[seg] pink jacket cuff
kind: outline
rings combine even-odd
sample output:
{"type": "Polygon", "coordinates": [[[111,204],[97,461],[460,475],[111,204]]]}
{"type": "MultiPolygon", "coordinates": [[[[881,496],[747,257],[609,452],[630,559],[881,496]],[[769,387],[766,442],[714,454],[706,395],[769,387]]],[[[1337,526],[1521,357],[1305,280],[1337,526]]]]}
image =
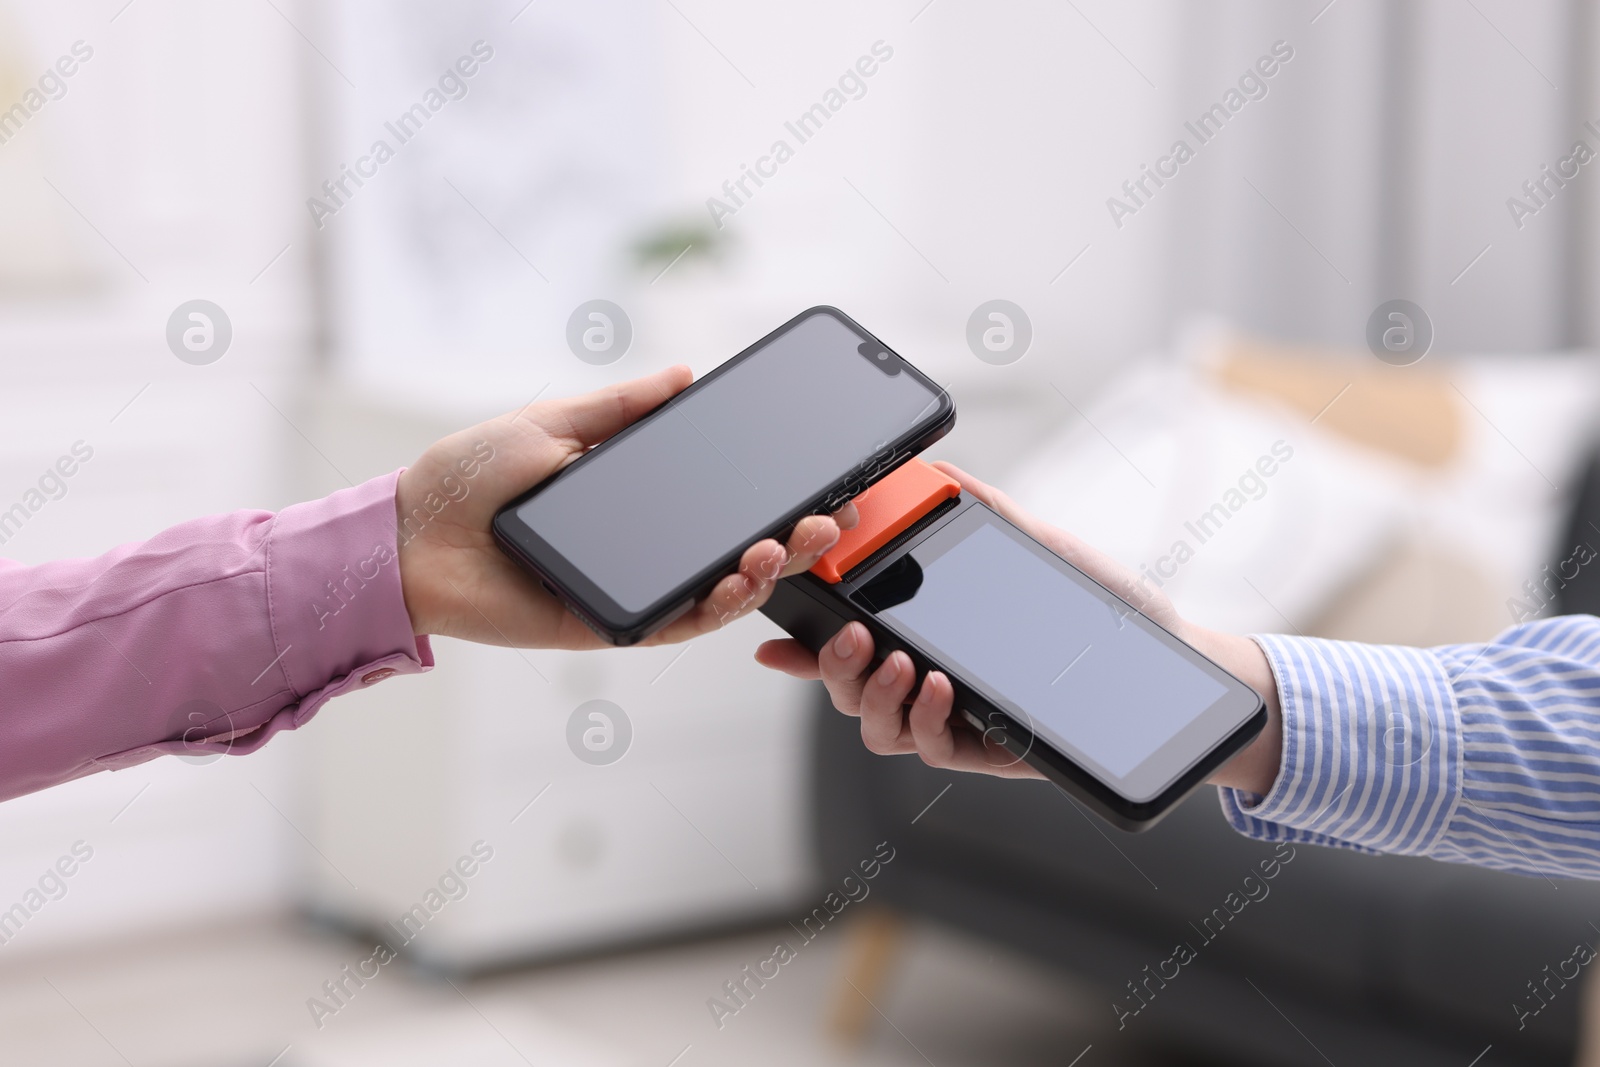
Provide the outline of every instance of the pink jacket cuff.
{"type": "Polygon", "coordinates": [[[0,670],[9,691],[0,711],[0,800],[104,769],[126,767],[169,752],[197,757],[254,751],[280,730],[296,728],[311,718],[328,699],[398,674],[421,672],[434,664],[427,639],[414,637],[402,593],[396,550],[395,473],[278,512],[242,511],[195,520],[93,559],[58,561],[30,568],[0,560],[0,670]]]}

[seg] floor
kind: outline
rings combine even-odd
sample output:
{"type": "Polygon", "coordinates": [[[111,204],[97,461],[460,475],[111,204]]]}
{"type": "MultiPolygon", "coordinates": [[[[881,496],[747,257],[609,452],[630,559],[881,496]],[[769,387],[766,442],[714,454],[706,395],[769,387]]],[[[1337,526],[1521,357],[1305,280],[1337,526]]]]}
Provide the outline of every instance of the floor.
{"type": "Polygon", "coordinates": [[[323,983],[370,956],[370,949],[285,917],[220,929],[183,932],[81,952],[0,959],[0,1063],[70,1064],[74,1067],[416,1067],[444,1064],[478,1067],[720,1067],[726,1065],[865,1067],[1153,1067],[1110,1034],[1108,1012],[1059,976],[955,932],[932,926],[910,926],[871,1002],[859,1040],[843,1043],[830,1029],[859,939],[847,928],[818,935],[736,1012],[716,1022],[707,1004],[745,966],[770,957],[777,939],[798,940],[784,927],[462,980],[418,973],[394,962],[338,1003],[322,994],[323,983]],[[314,1016],[310,999],[320,995],[325,1006],[314,1016]]]}

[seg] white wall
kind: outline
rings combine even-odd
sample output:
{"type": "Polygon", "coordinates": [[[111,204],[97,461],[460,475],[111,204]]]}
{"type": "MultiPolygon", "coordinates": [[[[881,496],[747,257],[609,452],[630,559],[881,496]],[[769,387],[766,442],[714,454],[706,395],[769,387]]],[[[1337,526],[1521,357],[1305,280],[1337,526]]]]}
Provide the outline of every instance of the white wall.
{"type": "Polygon", "coordinates": [[[824,3],[782,21],[701,5],[702,28],[757,84],[752,90],[686,26],[669,35],[674,195],[687,213],[706,215],[704,200],[783,132],[783,124],[820,98],[846,68],[880,39],[894,49],[860,100],[852,101],[726,225],[737,251],[726,270],[707,273],[703,289],[674,294],[676,323],[737,321],[747,338],[812,302],[836,302],[932,373],[974,395],[1019,390],[1048,378],[1078,385],[1104,377],[1116,360],[1158,343],[1163,323],[1153,312],[1166,234],[1159,226],[1118,233],[1107,226],[1103,198],[1120,182],[1123,163],[1145,149],[1170,87],[1152,87],[1093,27],[1101,28],[1141,69],[1154,72],[1170,67],[1176,42],[1172,3],[1078,4],[1093,26],[1069,7],[969,5],[920,1],[881,6],[824,3]],[[1035,322],[1034,347],[1021,363],[1005,369],[980,364],[965,346],[966,319],[979,302],[998,297],[1016,301],[1035,322]],[[1061,269],[1090,246],[1066,275],[1061,269]]]}
{"type": "Polygon", "coordinates": [[[639,372],[637,359],[597,372],[572,357],[563,340],[567,316],[578,303],[599,296],[628,300],[617,290],[631,283],[626,248],[647,219],[659,169],[658,7],[626,0],[574,4],[406,4],[348,0],[323,10],[341,65],[356,88],[323,70],[314,77],[324,129],[309,193],[342,162],[352,163],[381,138],[397,151],[316,233],[328,252],[332,347],[341,375],[416,394],[510,407],[552,382],[558,396],[639,372]],[[448,102],[404,145],[386,128],[477,43],[485,55],[461,99],[448,102]]]}
{"type": "Polygon", "coordinates": [[[1580,229],[1579,203],[1595,196],[1591,173],[1519,231],[1505,204],[1544,163],[1554,164],[1580,135],[1600,149],[1600,138],[1581,129],[1579,119],[1600,116],[1569,111],[1589,64],[1574,69],[1571,36],[1578,4],[1513,2],[1393,4],[1370,0],[1288,5],[1229,0],[1185,7],[1180,24],[1189,46],[1179,55],[1176,127],[1211,104],[1277,39],[1291,43],[1296,56],[1273,80],[1268,98],[1246,106],[1153,209],[1174,228],[1169,316],[1218,311],[1253,331],[1361,350],[1366,319],[1377,304],[1397,296],[1417,301],[1431,314],[1439,352],[1557,349],[1584,341],[1566,327],[1570,301],[1591,304],[1574,288],[1568,242],[1593,246],[1593,226],[1580,229]]]}
{"type": "MultiPolygon", "coordinates": [[[[299,441],[262,394],[292,414],[295,384],[309,362],[308,248],[297,226],[300,149],[297,68],[305,43],[270,6],[178,2],[74,5],[33,2],[0,5],[6,70],[29,85],[78,39],[94,50],[60,99],[49,102],[0,151],[0,190],[34,214],[37,255],[12,245],[7,251],[0,305],[0,498],[11,504],[59,454],[81,439],[95,450],[62,499],[49,503],[0,552],[25,562],[99,552],[199,514],[243,507],[280,507],[293,498],[285,460],[299,441]],[[183,364],[165,346],[166,319],[180,302],[199,297],[218,302],[234,322],[233,346],[220,362],[202,368],[183,364]],[[260,273],[287,243],[291,248],[264,274],[260,273]]],[[[168,759],[0,805],[0,898],[9,906],[74,840],[85,839],[97,852],[64,900],[44,910],[5,951],[20,952],[140,925],[199,919],[281,901],[298,838],[262,795],[291,810],[290,741],[249,760],[199,767],[168,759]]]]}

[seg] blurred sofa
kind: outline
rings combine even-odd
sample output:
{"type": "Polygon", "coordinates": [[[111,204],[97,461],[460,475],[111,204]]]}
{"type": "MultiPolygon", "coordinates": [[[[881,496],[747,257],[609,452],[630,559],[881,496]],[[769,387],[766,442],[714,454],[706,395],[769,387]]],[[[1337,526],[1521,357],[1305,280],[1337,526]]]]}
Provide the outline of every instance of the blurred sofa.
{"type": "Polygon", "coordinates": [[[1009,781],[933,770],[912,757],[885,759],[863,749],[855,722],[819,700],[814,726],[813,784],[822,869],[847,870],[884,840],[897,849],[893,877],[881,878],[874,892],[885,905],[994,939],[1080,978],[1090,999],[1103,998],[1106,1035],[1095,1039],[1097,1052],[1158,1046],[1180,1048],[1200,1062],[1288,1067],[1360,1064],[1366,1067],[1464,1067],[1492,1044],[1483,1064],[1571,1064],[1576,1045],[1581,992],[1576,981],[1544,994],[1549,1004],[1530,1018],[1516,1012],[1533,1004],[1527,983],[1540,984],[1573,955],[1574,944],[1600,938],[1589,920],[1600,916],[1600,885],[1522,877],[1407,857],[1381,856],[1302,846],[1277,871],[1265,896],[1246,905],[1225,927],[1197,929],[1253,873],[1282,853],[1234,833],[1223,821],[1213,790],[1206,786],[1151,831],[1133,836],[1102,826],[1048,783],[1009,781]],[[1163,988],[1143,983],[1181,941],[1193,946],[1196,958],[1163,988]],[[1125,1019],[1130,982],[1154,992],[1145,1008],[1125,1019]]]}

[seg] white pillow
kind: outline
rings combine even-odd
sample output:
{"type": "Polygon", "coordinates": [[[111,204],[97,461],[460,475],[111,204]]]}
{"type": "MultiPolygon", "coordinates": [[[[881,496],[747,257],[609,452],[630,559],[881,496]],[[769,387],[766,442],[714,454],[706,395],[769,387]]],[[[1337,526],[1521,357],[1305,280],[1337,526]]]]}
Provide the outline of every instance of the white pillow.
{"type": "Polygon", "coordinates": [[[1544,565],[1565,557],[1574,546],[1559,544],[1571,500],[1576,496],[1583,463],[1596,441],[1596,414],[1600,404],[1600,369],[1591,353],[1457,356],[1441,361],[1442,368],[1466,400],[1461,406],[1465,436],[1460,461],[1420,491],[1412,502],[1425,536],[1475,561],[1479,568],[1504,588],[1506,596],[1518,595],[1524,581],[1538,578],[1544,565]]]}
{"type": "Polygon", "coordinates": [[[1308,423],[1305,416],[1246,400],[1218,388],[1200,371],[1180,363],[1152,360],[1136,367],[1090,404],[1075,400],[1085,415],[1069,414],[1064,429],[1011,474],[1004,484],[1022,506],[1094,544],[1134,570],[1155,575],[1186,618],[1202,625],[1237,632],[1292,632],[1306,626],[1352,581],[1380,562],[1401,528],[1408,480],[1399,465],[1351,446],[1308,423]]]}

